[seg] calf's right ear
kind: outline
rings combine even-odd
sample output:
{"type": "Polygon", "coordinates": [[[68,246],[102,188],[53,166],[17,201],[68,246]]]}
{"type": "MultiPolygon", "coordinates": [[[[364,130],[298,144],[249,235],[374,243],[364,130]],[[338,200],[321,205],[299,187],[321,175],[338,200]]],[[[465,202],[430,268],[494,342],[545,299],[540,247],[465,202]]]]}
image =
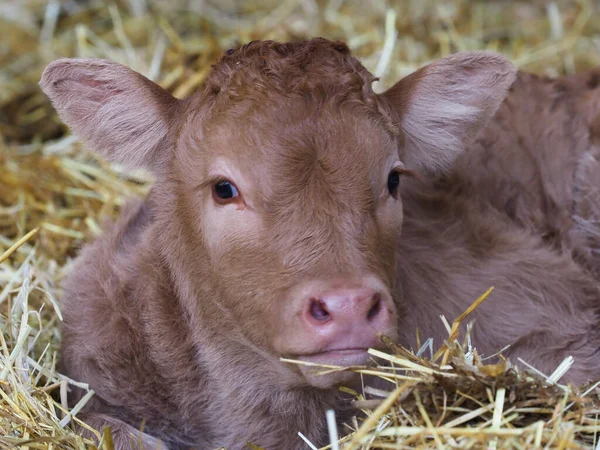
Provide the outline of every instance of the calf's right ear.
{"type": "Polygon", "coordinates": [[[99,59],[60,59],[49,64],[44,71],[39,84],[44,93],[48,96],[63,122],[93,150],[110,161],[119,163],[130,169],[137,168],[144,168],[157,172],[168,159],[171,146],[168,140],[173,119],[176,115],[180,102],[166,91],[140,74],[118,63],[99,59]]]}

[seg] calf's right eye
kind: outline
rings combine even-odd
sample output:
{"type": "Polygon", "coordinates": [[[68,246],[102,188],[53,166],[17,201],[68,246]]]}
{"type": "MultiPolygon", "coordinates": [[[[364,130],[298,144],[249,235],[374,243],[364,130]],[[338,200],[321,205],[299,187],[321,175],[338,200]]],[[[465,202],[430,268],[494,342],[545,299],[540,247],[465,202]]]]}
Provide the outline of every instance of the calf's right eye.
{"type": "Polygon", "coordinates": [[[217,202],[223,204],[231,202],[236,200],[239,196],[239,192],[237,188],[234,184],[227,180],[221,180],[213,185],[213,196],[217,202]]]}

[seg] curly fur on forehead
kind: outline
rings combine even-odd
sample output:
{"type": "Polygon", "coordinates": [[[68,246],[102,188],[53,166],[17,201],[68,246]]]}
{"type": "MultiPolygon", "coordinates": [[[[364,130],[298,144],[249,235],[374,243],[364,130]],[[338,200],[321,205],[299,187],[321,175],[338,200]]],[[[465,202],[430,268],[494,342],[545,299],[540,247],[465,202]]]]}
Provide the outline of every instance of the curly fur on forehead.
{"type": "Polygon", "coordinates": [[[318,104],[327,103],[337,105],[350,103],[364,110],[383,124],[393,134],[397,134],[398,130],[392,119],[393,114],[378,95],[372,90],[372,83],[378,79],[365,68],[351,53],[346,44],[321,38],[316,38],[304,41],[283,43],[271,41],[253,41],[236,49],[228,50],[217,63],[213,65],[205,83],[202,96],[212,98],[211,104],[220,110],[248,101],[256,101],[263,105],[281,98],[302,98],[308,103],[318,104]]]}
{"type": "Polygon", "coordinates": [[[227,51],[217,63],[213,66],[206,83],[209,92],[224,94],[231,98],[245,94],[249,88],[261,91],[266,89],[283,94],[294,92],[306,92],[318,86],[339,87],[348,92],[360,92],[372,97],[371,83],[377,79],[355,59],[351,56],[349,48],[343,43],[318,38],[305,41],[284,43],[269,41],[253,41],[234,50],[227,51]]]}

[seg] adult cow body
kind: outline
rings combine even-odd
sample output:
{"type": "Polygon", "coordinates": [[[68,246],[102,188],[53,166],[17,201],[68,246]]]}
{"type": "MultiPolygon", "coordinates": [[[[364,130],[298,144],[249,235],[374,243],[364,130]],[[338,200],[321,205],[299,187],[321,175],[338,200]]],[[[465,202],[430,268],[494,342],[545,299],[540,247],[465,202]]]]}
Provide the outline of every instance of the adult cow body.
{"type": "Polygon", "coordinates": [[[510,355],[523,357],[543,370],[551,370],[566,354],[575,356],[575,366],[568,374],[575,383],[600,375],[596,326],[600,295],[594,275],[596,193],[594,123],[600,103],[590,75],[550,81],[520,73],[502,56],[483,52],[459,53],[425,66],[379,96],[370,87],[374,79],[342,44],[318,39],[296,43],[254,42],[228,53],[214,66],[201,92],[179,101],[153,83],[119,64],[98,60],[59,60],[48,66],[40,83],[63,119],[90,147],[111,160],[152,170],[157,179],[147,199],[131,202],[100,239],[84,249],[65,286],[62,367],[69,376],[89,383],[96,393],[84,412],[84,420],[97,428],[111,424],[118,448],[135,447],[134,435],[149,449],[163,443],[170,448],[243,448],[248,441],[267,448],[302,448],[296,432],[300,431],[317,444],[325,442],[324,410],[333,407],[344,420],[351,412],[335,385],[354,381],[348,372],[317,376],[304,366],[282,364],[280,356],[338,365],[367,363],[366,348],[378,346],[378,331],[411,346],[416,329],[440,342],[439,313],[453,319],[492,284],[497,289],[476,312],[475,343],[484,354],[511,343],[510,355]],[[147,434],[135,433],[143,420],[147,434]]]}

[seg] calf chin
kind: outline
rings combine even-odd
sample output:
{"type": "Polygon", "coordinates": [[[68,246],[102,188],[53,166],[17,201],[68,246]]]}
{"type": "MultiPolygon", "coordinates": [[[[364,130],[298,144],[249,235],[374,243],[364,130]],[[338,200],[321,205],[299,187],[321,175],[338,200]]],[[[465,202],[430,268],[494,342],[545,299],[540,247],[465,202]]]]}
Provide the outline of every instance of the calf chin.
{"type": "Polygon", "coordinates": [[[300,366],[300,369],[304,378],[312,387],[325,390],[334,388],[338,386],[352,388],[360,392],[360,384],[361,378],[359,373],[350,370],[351,367],[359,368],[365,364],[349,364],[348,368],[335,370],[328,367],[324,362],[324,367],[308,366],[300,366]]]}

